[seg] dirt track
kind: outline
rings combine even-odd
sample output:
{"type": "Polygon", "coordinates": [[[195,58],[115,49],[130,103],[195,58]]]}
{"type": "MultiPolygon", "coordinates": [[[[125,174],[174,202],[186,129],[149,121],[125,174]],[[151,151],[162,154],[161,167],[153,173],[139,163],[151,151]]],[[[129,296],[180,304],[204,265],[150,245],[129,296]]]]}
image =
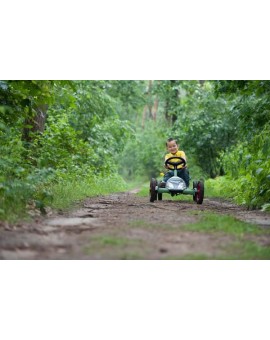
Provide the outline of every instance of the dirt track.
{"type": "MultiPolygon", "coordinates": [[[[184,230],[183,225],[197,221],[199,212],[205,210],[223,214],[230,214],[242,220],[257,224],[259,228],[270,229],[270,215],[257,211],[248,211],[223,200],[205,199],[203,205],[198,205],[188,200],[176,201],[171,200],[169,195],[164,200],[150,203],[148,197],[137,197],[134,192],[128,192],[87,199],[82,206],[71,212],[59,214],[54,214],[46,218],[36,217],[35,222],[18,224],[13,226],[0,225],[0,259],[179,259],[192,258],[200,255],[204,258],[223,258],[233,255],[237,258],[237,254],[230,253],[230,245],[236,241],[235,236],[222,233],[203,233],[184,230]]],[[[264,235],[250,236],[251,240],[264,247],[270,247],[270,233],[264,235]]]]}

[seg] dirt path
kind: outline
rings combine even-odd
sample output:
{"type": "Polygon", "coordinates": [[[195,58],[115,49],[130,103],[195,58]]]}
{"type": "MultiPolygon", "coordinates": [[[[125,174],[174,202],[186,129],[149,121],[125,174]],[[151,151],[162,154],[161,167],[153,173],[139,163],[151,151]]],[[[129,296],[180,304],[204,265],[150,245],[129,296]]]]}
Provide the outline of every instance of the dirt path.
{"type": "MultiPolygon", "coordinates": [[[[183,226],[188,223],[193,223],[197,221],[201,211],[210,211],[223,214],[230,214],[242,220],[257,224],[259,228],[270,229],[270,215],[257,211],[248,211],[225,201],[213,199],[205,199],[203,205],[197,205],[189,201],[172,201],[169,197],[162,201],[150,203],[147,197],[137,197],[134,191],[87,199],[81,207],[69,213],[55,214],[46,219],[36,218],[35,222],[19,224],[12,226],[0,225],[0,259],[181,259],[198,257],[207,258],[222,258],[236,254],[230,253],[230,245],[237,241],[234,235],[219,233],[205,233],[186,230],[183,226]]],[[[266,247],[270,245],[270,233],[249,236],[251,240],[261,246],[266,247]]]]}

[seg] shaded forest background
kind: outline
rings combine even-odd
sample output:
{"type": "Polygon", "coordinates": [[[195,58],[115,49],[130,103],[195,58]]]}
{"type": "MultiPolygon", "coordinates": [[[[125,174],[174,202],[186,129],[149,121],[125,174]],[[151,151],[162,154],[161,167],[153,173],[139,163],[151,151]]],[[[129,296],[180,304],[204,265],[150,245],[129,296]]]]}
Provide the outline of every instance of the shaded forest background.
{"type": "Polygon", "coordinates": [[[46,214],[46,206],[63,207],[87,196],[125,189],[128,181],[146,182],[152,176],[156,177],[163,169],[163,158],[166,151],[165,142],[168,137],[175,137],[188,156],[188,164],[192,178],[202,177],[207,180],[207,185],[217,195],[234,198],[237,203],[246,205],[250,208],[270,209],[270,81],[205,81],[155,80],[134,81],[130,80],[100,81],[25,81],[5,80],[0,82],[0,219],[10,219],[24,213],[32,204],[46,214]]]}

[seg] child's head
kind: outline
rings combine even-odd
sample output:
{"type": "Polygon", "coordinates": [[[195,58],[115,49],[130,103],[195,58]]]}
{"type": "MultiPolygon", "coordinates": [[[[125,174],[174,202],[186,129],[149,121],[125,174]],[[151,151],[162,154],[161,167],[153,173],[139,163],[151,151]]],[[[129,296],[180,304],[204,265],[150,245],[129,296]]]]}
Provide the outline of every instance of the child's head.
{"type": "Polygon", "coordinates": [[[173,138],[169,138],[166,143],[167,150],[171,153],[174,154],[178,151],[178,146],[177,141],[173,138]]]}

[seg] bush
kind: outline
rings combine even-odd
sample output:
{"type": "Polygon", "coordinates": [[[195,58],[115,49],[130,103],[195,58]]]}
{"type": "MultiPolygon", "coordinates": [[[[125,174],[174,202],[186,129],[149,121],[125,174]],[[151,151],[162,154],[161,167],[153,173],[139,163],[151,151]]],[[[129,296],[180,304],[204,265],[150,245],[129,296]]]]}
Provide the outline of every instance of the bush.
{"type": "Polygon", "coordinates": [[[255,135],[249,143],[243,143],[239,144],[232,150],[225,153],[223,158],[224,166],[226,173],[226,178],[222,180],[219,179],[215,181],[217,187],[213,190],[220,190],[233,196],[237,203],[246,205],[250,208],[259,208],[263,207],[267,211],[270,200],[270,126],[267,124],[260,134],[255,135]]]}

